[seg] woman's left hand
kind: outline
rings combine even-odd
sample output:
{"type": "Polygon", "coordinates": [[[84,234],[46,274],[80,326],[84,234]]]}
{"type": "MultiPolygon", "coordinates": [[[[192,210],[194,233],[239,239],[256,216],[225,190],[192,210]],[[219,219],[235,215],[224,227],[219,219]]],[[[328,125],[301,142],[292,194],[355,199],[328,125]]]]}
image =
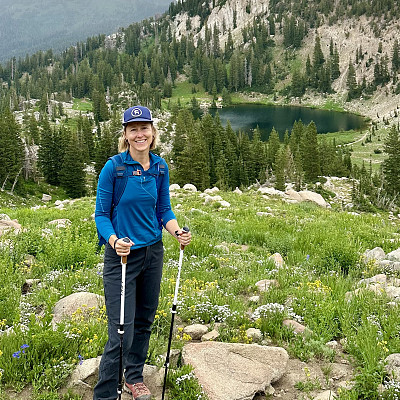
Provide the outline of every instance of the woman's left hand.
{"type": "Polygon", "coordinates": [[[177,234],[177,239],[179,243],[183,246],[186,246],[190,244],[191,240],[191,233],[190,231],[188,232],[181,229],[180,229],[176,232],[177,234]]]}

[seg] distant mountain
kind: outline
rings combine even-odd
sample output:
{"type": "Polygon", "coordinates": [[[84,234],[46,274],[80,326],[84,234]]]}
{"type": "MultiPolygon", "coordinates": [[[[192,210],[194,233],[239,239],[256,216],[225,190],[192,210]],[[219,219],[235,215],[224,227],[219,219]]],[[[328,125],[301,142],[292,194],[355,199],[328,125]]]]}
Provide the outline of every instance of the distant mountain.
{"type": "Polygon", "coordinates": [[[14,56],[19,57],[41,50],[47,50],[51,48],[56,51],[61,50],[78,41],[83,41],[89,36],[116,32],[119,28],[166,11],[171,0],[87,0],[83,1],[77,0],[60,1],[48,0],[0,0],[0,63],[14,56]]]}

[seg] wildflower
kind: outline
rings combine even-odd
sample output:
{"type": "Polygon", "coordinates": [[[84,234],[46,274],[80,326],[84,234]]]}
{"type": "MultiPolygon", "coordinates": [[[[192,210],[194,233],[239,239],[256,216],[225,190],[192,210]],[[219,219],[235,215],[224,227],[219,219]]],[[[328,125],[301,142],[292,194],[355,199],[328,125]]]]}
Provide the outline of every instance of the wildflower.
{"type": "Polygon", "coordinates": [[[83,363],[84,357],[83,356],[79,354],[78,357],[79,361],[79,365],[82,365],[83,363]]]}
{"type": "Polygon", "coordinates": [[[14,358],[15,358],[19,359],[21,355],[21,351],[16,351],[18,352],[14,352],[12,356],[14,358]]]}
{"type": "Polygon", "coordinates": [[[0,349],[0,356],[4,355],[3,354],[3,353],[0,349]]]}

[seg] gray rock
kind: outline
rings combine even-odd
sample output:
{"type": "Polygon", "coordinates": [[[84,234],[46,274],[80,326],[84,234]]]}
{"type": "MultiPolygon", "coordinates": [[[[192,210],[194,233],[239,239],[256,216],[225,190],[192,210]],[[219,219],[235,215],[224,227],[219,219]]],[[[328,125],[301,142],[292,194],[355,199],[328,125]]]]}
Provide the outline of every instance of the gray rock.
{"type": "Polygon", "coordinates": [[[21,232],[21,226],[18,222],[17,220],[13,220],[1,219],[0,222],[0,236],[5,233],[10,231],[14,231],[15,234],[17,234],[21,232]]]}
{"type": "Polygon", "coordinates": [[[400,353],[394,353],[385,358],[385,364],[386,364],[385,368],[389,376],[389,377],[393,377],[396,381],[400,379],[400,353]]]}
{"type": "Polygon", "coordinates": [[[47,202],[52,200],[52,196],[47,194],[43,194],[42,197],[42,201],[47,202]]]}
{"type": "Polygon", "coordinates": [[[366,263],[367,263],[372,260],[380,261],[384,259],[385,257],[385,253],[381,247],[375,247],[375,248],[371,250],[367,250],[364,254],[364,259],[366,263]]]}
{"type": "Polygon", "coordinates": [[[399,248],[387,254],[386,258],[391,261],[398,262],[400,262],[400,248],[399,248]]]}
{"type": "Polygon", "coordinates": [[[314,396],[314,400],[333,400],[336,398],[336,394],[333,391],[329,390],[325,390],[327,391],[322,392],[315,397],[314,396]]]}
{"type": "Polygon", "coordinates": [[[206,334],[208,331],[208,327],[200,324],[192,324],[194,325],[189,325],[184,328],[183,332],[191,336],[192,340],[200,340],[202,336],[206,334]]]}
{"type": "Polygon", "coordinates": [[[290,320],[288,319],[283,321],[283,325],[292,329],[295,334],[302,334],[306,332],[311,333],[313,332],[308,328],[306,327],[294,320],[290,320]]]}
{"type": "Polygon", "coordinates": [[[258,281],[255,285],[261,293],[262,292],[266,292],[273,286],[277,287],[279,285],[277,280],[273,280],[265,279],[264,280],[258,281]]]}
{"type": "Polygon", "coordinates": [[[201,340],[202,342],[207,341],[212,341],[218,338],[219,336],[219,335],[218,331],[214,330],[213,330],[209,332],[208,332],[201,337],[201,340]]]}
{"type": "Polygon", "coordinates": [[[193,192],[197,192],[197,189],[195,185],[191,184],[185,184],[183,187],[184,190],[187,191],[193,192]]]}
{"type": "Polygon", "coordinates": [[[11,219],[7,214],[1,213],[0,214],[0,220],[12,221],[11,220],[11,219]]]}
{"type": "Polygon", "coordinates": [[[252,400],[256,393],[265,391],[274,382],[280,379],[285,372],[289,356],[284,348],[272,347],[266,347],[255,344],[250,345],[216,342],[203,342],[185,344],[182,355],[184,363],[192,365],[197,379],[210,399],[217,400],[252,400]]]}
{"type": "Polygon", "coordinates": [[[104,296],[92,293],[86,292],[77,292],[79,293],[74,293],[58,301],[55,306],[53,312],[54,316],[52,321],[52,325],[54,329],[59,322],[65,318],[71,318],[74,313],[80,309],[83,315],[87,315],[92,308],[98,309],[104,305],[104,296]]]}
{"type": "Polygon", "coordinates": [[[285,193],[288,197],[291,200],[295,200],[293,201],[299,202],[303,201],[302,198],[298,192],[292,189],[290,189],[285,192],[285,193]]]}
{"type": "Polygon", "coordinates": [[[320,194],[310,191],[306,191],[300,191],[298,192],[303,202],[304,201],[312,202],[322,207],[326,208],[328,205],[328,204],[320,194]]]}
{"type": "Polygon", "coordinates": [[[57,219],[49,222],[48,224],[57,226],[55,227],[58,228],[66,228],[66,227],[71,225],[73,223],[68,219],[57,219]]]}

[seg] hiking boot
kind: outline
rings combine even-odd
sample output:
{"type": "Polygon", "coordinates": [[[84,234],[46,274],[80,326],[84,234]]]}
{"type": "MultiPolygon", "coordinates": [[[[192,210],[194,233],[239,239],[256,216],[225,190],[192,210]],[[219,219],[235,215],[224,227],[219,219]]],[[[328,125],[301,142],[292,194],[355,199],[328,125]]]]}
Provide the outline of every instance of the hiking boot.
{"type": "Polygon", "coordinates": [[[150,400],[151,398],[151,393],[147,387],[143,382],[139,382],[134,384],[130,384],[126,382],[125,383],[125,390],[132,394],[133,398],[133,400],[150,400]]]}

